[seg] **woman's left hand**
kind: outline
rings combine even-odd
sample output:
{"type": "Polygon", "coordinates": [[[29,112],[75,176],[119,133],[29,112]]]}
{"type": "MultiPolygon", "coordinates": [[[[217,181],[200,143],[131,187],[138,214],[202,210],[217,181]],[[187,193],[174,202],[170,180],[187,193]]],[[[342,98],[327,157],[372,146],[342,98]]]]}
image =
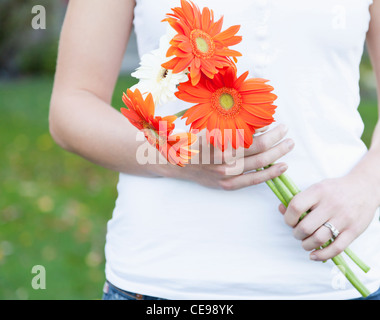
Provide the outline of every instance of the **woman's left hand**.
{"type": "Polygon", "coordinates": [[[331,179],[323,181],[296,195],[290,203],[287,209],[281,204],[280,211],[284,216],[285,221],[293,230],[295,238],[302,241],[302,247],[307,251],[313,251],[310,256],[311,259],[317,261],[324,261],[333,258],[342,252],[358,237],[364,232],[374,217],[378,205],[374,196],[375,191],[371,186],[363,177],[356,174],[350,174],[342,178],[331,179]],[[332,231],[323,224],[328,222],[338,229],[340,233],[336,239],[326,248],[319,250],[314,250],[319,248],[329,241],[332,237],[332,231]],[[309,210],[312,210],[303,220],[299,222],[300,217],[309,210]]]}

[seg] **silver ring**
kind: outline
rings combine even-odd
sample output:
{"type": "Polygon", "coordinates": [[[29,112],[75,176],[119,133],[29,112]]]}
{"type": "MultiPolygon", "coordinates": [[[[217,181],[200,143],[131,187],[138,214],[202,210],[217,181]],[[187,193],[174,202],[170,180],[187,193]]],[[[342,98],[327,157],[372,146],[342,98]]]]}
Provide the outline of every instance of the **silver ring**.
{"type": "Polygon", "coordinates": [[[333,238],[334,240],[338,237],[340,233],[338,229],[330,223],[329,222],[325,222],[327,223],[324,223],[324,226],[330,229],[332,233],[333,238]]]}

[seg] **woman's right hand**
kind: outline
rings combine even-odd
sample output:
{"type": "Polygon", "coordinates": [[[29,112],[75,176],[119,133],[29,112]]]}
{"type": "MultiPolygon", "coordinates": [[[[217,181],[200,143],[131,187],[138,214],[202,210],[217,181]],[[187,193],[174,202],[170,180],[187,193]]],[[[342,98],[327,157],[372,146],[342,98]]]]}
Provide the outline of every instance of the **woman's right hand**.
{"type": "Polygon", "coordinates": [[[199,159],[196,164],[189,164],[185,167],[181,168],[170,165],[157,165],[155,172],[160,176],[188,180],[207,187],[226,190],[237,190],[246,187],[259,184],[279,176],[288,169],[286,163],[277,163],[269,168],[261,171],[255,171],[276,162],[288,153],[294,148],[294,142],[290,139],[283,140],[287,132],[287,128],[283,125],[279,125],[273,129],[262,134],[254,137],[252,146],[248,149],[238,150],[233,154],[225,151],[224,156],[211,145],[210,147],[206,142],[205,135],[201,135],[199,145],[200,146],[199,159]],[[209,152],[210,157],[203,158],[201,157],[209,152]]]}

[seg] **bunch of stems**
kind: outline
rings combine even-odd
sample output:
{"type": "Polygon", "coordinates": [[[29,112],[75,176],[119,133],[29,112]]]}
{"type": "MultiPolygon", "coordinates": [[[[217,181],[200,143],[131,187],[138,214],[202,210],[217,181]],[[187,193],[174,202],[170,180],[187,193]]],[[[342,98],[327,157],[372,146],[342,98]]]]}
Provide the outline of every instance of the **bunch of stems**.
{"type": "MultiPolygon", "coordinates": [[[[300,191],[293,181],[289,177],[287,174],[282,174],[282,175],[266,182],[269,187],[274,193],[285,207],[287,207],[295,195],[301,192],[300,191]]],[[[331,259],[338,268],[345,276],[350,283],[354,286],[363,297],[366,297],[370,295],[369,291],[357,277],[348,265],[341,254],[340,254],[335,257],[331,259]]],[[[349,248],[344,251],[351,260],[366,273],[371,269],[349,248]]],[[[315,249],[317,250],[325,248],[331,244],[334,240],[330,240],[321,247],[315,249]]],[[[305,218],[310,211],[307,211],[300,217],[299,221],[305,218]]]]}

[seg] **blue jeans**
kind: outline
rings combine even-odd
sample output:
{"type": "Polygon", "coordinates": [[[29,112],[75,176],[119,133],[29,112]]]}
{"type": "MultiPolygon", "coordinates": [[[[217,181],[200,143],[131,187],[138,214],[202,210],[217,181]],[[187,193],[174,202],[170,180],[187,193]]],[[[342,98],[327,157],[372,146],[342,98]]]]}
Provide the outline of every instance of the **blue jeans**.
{"type": "Polygon", "coordinates": [[[104,286],[103,291],[103,299],[101,300],[167,300],[161,298],[144,295],[138,294],[131,292],[125,291],[118,288],[107,281],[104,286]]]}
{"type": "Polygon", "coordinates": [[[379,290],[375,292],[369,296],[365,298],[361,297],[362,298],[352,299],[355,300],[380,300],[380,288],[379,290]]]}
{"type": "MultiPolygon", "coordinates": [[[[143,295],[130,292],[122,290],[113,285],[107,281],[105,285],[104,284],[103,295],[103,300],[167,300],[161,298],[143,295]]],[[[375,292],[369,296],[365,298],[361,298],[353,299],[351,300],[380,300],[380,288],[379,290],[375,292]]]]}

